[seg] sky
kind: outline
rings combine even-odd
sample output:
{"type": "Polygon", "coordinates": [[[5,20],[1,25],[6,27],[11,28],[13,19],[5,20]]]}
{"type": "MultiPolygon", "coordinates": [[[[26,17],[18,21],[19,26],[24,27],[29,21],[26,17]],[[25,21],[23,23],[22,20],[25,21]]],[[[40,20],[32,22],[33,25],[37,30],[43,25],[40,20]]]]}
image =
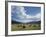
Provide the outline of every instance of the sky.
{"type": "Polygon", "coordinates": [[[37,7],[27,6],[11,6],[11,19],[14,21],[25,23],[30,22],[36,21],[40,21],[41,19],[41,7],[37,7]]]}

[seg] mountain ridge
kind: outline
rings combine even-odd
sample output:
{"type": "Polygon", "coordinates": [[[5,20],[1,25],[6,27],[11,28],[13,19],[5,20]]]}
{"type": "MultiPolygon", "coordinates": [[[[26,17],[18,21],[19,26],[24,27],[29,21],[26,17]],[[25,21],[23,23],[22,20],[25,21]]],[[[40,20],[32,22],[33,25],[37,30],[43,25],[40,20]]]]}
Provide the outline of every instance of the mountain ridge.
{"type": "MultiPolygon", "coordinates": [[[[31,23],[36,24],[34,23],[38,24],[36,23],[40,24],[42,22],[40,21],[32,21],[34,22],[30,22],[26,23],[26,24],[33,24],[31,23]]],[[[15,24],[25,24],[25,23],[23,23],[11,20],[13,21],[10,23],[15,24]]]]}

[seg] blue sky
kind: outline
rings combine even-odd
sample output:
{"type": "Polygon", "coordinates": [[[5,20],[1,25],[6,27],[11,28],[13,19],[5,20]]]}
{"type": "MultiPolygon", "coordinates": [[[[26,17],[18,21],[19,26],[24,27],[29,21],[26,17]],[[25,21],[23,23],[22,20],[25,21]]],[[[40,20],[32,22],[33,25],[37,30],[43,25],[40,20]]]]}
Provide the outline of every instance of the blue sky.
{"type": "Polygon", "coordinates": [[[26,13],[30,15],[37,15],[35,14],[40,13],[41,9],[40,7],[27,7],[29,6],[25,7],[26,13]]]}
{"type": "Polygon", "coordinates": [[[24,23],[36,21],[39,21],[41,17],[41,7],[37,7],[27,6],[11,6],[11,16],[12,20],[24,23]]]}

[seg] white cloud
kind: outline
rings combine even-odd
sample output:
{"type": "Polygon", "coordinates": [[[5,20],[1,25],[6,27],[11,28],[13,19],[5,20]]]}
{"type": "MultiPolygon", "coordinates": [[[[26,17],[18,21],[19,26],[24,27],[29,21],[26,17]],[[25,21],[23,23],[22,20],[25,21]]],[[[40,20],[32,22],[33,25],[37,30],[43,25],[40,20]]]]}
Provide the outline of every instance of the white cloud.
{"type": "MultiPolygon", "coordinates": [[[[29,18],[40,18],[41,14],[39,13],[34,16],[28,15],[25,13],[26,11],[24,10],[24,7],[20,7],[20,12],[21,12],[21,15],[20,16],[23,16],[25,18],[29,19],[29,18]],[[24,16],[25,16],[25,17],[24,16]]],[[[21,18],[22,18],[22,17],[21,18]]]]}
{"type": "Polygon", "coordinates": [[[34,16],[28,15],[24,12],[26,12],[24,9],[24,7],[18,7],[17,10],[18,8],[17,14],[18,12],[18,17],[23,20],[14,19],[17,21],[25,23],[27,22],[38,21],[40,20],[41,15],[42,14],[38,13],[34,16]],[[32,20],[32,19],[36,19],[37,20],[32,20]],[[25,19],[25,20],[24,21],[24,19],[25,19]],[[29,21],[29,19],[30,19],[30,20],[29,21]]]}

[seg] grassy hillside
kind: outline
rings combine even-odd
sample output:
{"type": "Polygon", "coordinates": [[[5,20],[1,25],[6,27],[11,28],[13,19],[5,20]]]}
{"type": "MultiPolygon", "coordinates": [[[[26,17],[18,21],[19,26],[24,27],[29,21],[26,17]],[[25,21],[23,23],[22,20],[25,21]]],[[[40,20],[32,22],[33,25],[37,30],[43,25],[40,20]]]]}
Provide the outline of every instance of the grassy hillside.
{"type": "Polygon", "coordinates": [[[40,24],[12,24],[11,29],[11,31],[19,31],[22,30],[20,31],[25,30],[40,30],[41,28],[40,24]]]}

